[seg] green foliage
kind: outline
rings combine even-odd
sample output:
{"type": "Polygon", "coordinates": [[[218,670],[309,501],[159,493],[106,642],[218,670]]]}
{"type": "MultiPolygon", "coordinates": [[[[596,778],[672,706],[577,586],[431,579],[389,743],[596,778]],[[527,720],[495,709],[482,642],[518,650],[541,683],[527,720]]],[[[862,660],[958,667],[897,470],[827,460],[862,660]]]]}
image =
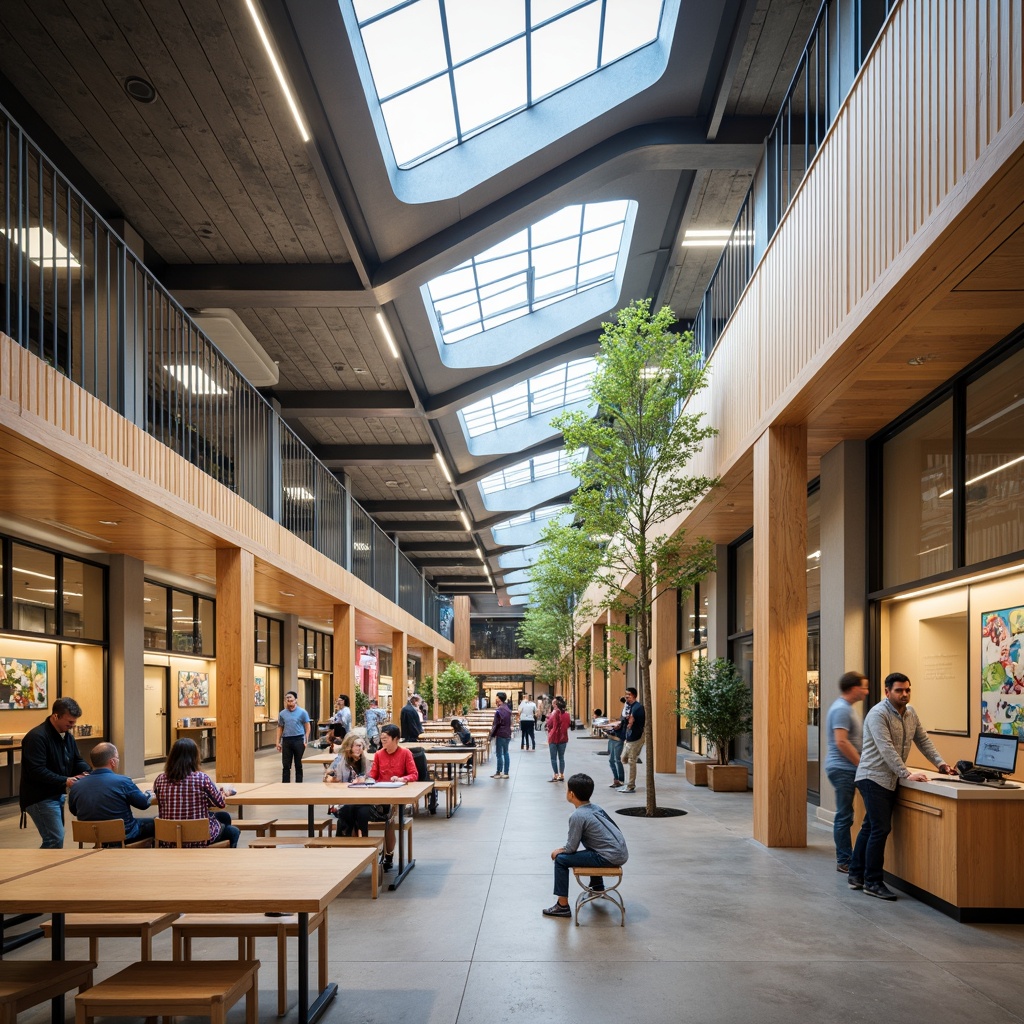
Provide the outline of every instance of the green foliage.
{"type": "Polygon", "coordinates": [[[713,747],[719,764],[728,764],[730,744],[734,738],[750,730],[752,723],[752,695],[738,668],[730,660],[719,658],[713,661],[703,658],[696,662],[685,680],[686,690],[681,693],[677,712],[694,732],[704,736],[713,747]]]}
{"type": "MultiPolygon", "coordinates": [[[[712,546],[706,538],[688,539],[682,530],[673,532],[674,520],[690,509],[718,482],[712,478],[686,475],[685,468],[716,431],[703,423],[703,413],[686,412],[686,402],[707,384],[707,371],[693,351],[691,333],[672,334],[674,316],[668,306],[652,314],[649,300],[639,300],[619,311],[615,324],[604,324],[591,391],[600,411],[593,420],[583,412],[564,413],[552,421],[563,433],[567,450],[574,458],[571,469],[581,483],[571,503],[575,521],[588,537],[600,540],[603,550],[597,574],[610,609],[627,613],[636,639],[637,684],[641,702],[650,710],[651,613],[654,600],[665,591],[677,590],[684,595],[715,566],[712,546]]],[[[653,816],[656,806],[653,757],[645,758],[647,813],[653,816]]],[[[651,747],[653,716],[647,714],[646,739],[651,747]]]]}
{"type": "Polygon", "coordinates": [[[436,679],[437,693],[442,715],[446,716],[453,713],[460,712],[463,707],[471,703],[477,691],[477,681],[468,670],[457,662],[451,662],[436,679]]]}
{"type": "Polygon", "coordinates": [[[426,674],[419,683],[418,690],[431,715],[433,711],[435,680],[432,674],[426,674]]]}
{"type": "Polygon", "coordinates": [[[355,688],[355,706],[353,710],[353,726],[361,726],[365,724],[365,712],[369,705],[369,697],[358,684],[355,688]]]}

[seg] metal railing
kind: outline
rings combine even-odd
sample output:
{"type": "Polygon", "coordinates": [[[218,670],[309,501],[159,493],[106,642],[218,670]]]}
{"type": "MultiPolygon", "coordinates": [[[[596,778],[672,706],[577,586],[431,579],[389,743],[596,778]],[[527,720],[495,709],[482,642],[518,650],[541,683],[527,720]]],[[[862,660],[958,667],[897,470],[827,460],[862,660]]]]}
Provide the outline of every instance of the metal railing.
{"type": "Polygon", "coordinates": [[[779,114],[765,142],[765,152],[693,322],[694,350],[707,360],[725,328],[759,262],[809,168],[867,56],[897,0],[823,0],[779,114]]]}
{"type": "Polygon", "coordinates": [[[0,330],[133,423],[435,630],[450,599],[440,596],[294,432],[221,353],[125,243],[0,106],[3,140],[3,168],[0,180],[0,330]]]}

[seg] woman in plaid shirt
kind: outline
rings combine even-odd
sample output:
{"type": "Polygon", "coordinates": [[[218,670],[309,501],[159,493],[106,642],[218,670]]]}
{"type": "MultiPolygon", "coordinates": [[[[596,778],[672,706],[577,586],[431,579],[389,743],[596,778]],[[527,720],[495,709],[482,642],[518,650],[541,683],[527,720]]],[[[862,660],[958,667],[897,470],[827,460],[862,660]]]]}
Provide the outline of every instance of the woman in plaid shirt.
{"type": "Polygon", "coordinates": [[[207,843],[185,843],[186,847],[202,847],[227,838],[232,849],[236,847],[240,836],[240,830],[231,824],[231,815],[224,810],[225,805],[224,792],[216,786],[207,774],[199,770],[199,751],[195,742],[188,738],[181,738],[174,743],[169,753],[164,770],[154,781],[154,790],[158,803],[160,817],[179,820],[209,818],[209,839],[207,843]],[[222,808],[210,814],[210,807],[222,808]]]}

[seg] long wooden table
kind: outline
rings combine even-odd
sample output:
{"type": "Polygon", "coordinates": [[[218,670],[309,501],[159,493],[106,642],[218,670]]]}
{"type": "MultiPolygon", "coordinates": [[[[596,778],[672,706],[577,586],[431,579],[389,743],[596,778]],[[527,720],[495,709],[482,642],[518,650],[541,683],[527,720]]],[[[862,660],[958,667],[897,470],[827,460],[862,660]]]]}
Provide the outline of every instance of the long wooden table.
{"type": "MultiPolygon", "coordinates": [[[[298,1024],[313,1024],[337,993],[337,985],[331,982],[310,1005],[308,915],[323,912],[365,867],[368,853],[358,849],[287,849],[252,852],[215,848],[211,849],[113,849],[98,851],[66,851],[89,855],[67,859],[0,884],[0,913],[50,913],[52,917],[52,959],[65,959],[64,914],[69,913],[296,913],[298,917],[298,1024]],[[257,870],[261,881],[252,882],[257,870]]],[[[53,1010],[54,1024],[64,1021],[63,996],[53,1010]]]]}
{"type": "Polygon", "coordinates": [[[373,786],[354,788],[345,785],[304,782],[299,784],[277,783],[261,786],[226,797],[226,803],[241,807],[252,805],[306,805],[308,809],[308,834],[311,838],[315,832],[315,807],[337,804],[385,804],[398,807],[398,872],[387,888],[392,891],[396,890],[415,865],[415,860],[405,863],[402,832],[405,820],[404,815],[405,804],[414,804],[434,786],[431,782],[415,782],[394,788],[373,786]]]}

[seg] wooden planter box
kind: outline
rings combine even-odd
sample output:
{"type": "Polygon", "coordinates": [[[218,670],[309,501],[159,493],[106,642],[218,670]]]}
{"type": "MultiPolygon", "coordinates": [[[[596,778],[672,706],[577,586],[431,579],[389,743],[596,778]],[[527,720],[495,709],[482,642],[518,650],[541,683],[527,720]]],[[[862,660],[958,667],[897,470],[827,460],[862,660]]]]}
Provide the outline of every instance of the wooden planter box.
{"type": "Polygon", "coordinates": [[[685,775],[687,780],[691,785],[698,786],[708,786],[708,767],[715,762],[707,760],[685,760],[685,775]]]}
{"type": "Polygon", "coordinates": [[[706,769],[709,789],[716,792],[743,792],[747,790],[748,769],[744,765],[725,765],[709,764],[706,769]]]}

